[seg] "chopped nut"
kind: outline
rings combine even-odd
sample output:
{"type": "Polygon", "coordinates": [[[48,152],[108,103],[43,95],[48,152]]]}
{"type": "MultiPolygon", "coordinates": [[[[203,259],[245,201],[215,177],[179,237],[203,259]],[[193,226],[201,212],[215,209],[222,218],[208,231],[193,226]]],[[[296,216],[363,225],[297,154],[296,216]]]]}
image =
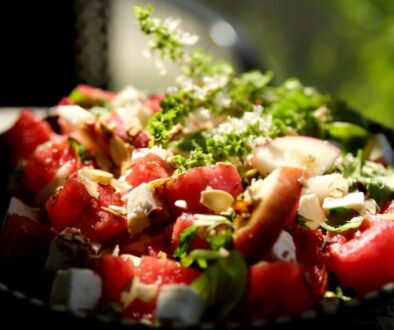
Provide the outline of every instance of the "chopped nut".
{"type": "Polygon", "coordinates": [[[131,159],[130,154],[131,156],[132,147],[128,144],[123,141],[119,138],[119,137],[115,136],[110,139],[109,148],[110,154],[113,161],[118,167],[122,167],[124,163],[124,162],[131,163],[131,159]]]}
{"type": "Polygon", "coordinates": [[[200,203],[217,213],[219,213],[225,211],[231,207],[234,201],[234,199],[232,195],[231,195],[227,192],[222,190],[210,189],[201,192],[200,203]]]}

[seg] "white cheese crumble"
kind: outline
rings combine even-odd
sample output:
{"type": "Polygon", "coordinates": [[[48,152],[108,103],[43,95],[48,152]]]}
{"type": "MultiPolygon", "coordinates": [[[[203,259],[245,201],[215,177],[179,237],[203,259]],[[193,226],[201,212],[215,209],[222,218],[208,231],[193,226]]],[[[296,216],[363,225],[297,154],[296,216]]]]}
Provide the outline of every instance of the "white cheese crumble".
{"type": "Polygon", "coordinates": [[[186,201],[184,200],[178,200],[174,202],[174,205],[179,208],[186,210],[187,210],[188,206],[186,201]]]}
{"type": "Polygon", "coordinates": [[[72,268],[67,270],[59,270],[57,273],[53,283],[50,299],[50,303],[53,305],[58,305],[63,306],[72,311],[76,312],[93,310],[98,303],[101,297],[102,285],[100,277],[91,270],[89,269],[80,269],[72,268]]]}
{"type": "Polygon", "coordinates": [[[356,211],[362,215],[365,213],[365,198],[363,192],[354,192],[348,194],[342,198],[334,198],[328,197],[324,199],[323,206],[324,211],[328,214],[330,209],[339,208],[343,208],[352,209],[356,211]]]}
{"type": "Polygon", "coordinates": [[[81,107],[77,105],[65,105],[63,106],[57,106],[56,110],[57,110],[58,115],[63,119],[71,126],[77,128],[82,128],[85,124],[89,124],[94,122],[95,120],[95,116],[86,110],[81,107]]]}
{"type": "Polygon", "coordinates": [[[32,208],[23,203],[22,201],[14,197],[11,197],[11,198],[6,215],[16,214],[17,215],[26,217],[32,220],[34,220],[38,221],[38,215],[40,211],[40,210],[36,208],[32,208]]]}
{"type": "Polygon", "coordinates": [[[144,127],[148,119],[152,115],[152,111],[148,104],[146,95],[132,86],[127,86],[116,95],[112,102],[117,113],[123,120],[127,131],[133,130],[144,127]]]}
{"type": "Polygon", "coordinates": [[[205,304],[202,298],[193,290],[189,287],[183,284],[174,284],[172,285],[166,285],[162,287],[158,296],[156,314],[158,319],[164,321],[171,321],[173,325],[183,327],[196,325],[200,320],[203,314],[205,308],[205,304]]]}
{"type": "Polygon", "coordinates": [[[326,220],[326,217],[323,209],[320,204],[320,202],[316,194],[307,194],[301,196],[297,212],[300,215],[307,220],[309,220],[305,224],[308,228],[313,229],[317,229],[320,225],[322,223],[326,220]]]}
{"type": "Polygon", "coordinates": [[[277,240],[273,246],[272,248],[271,255],[275,260],[295,262],[296,260],[296,249],[294,241],[291,235],[287,232],[283,230],[282,230],[277,240]]]}

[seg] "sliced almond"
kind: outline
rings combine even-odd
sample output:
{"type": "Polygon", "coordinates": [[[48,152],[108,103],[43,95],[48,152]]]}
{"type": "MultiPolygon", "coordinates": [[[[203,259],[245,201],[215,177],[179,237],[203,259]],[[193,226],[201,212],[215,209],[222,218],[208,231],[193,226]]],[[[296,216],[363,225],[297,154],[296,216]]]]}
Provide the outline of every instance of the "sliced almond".
{"type": "Polygon", "coordinates": [[[109,207],[106,207],[102,206],[101,209],[116,216],[122,216],[126,215],[126,209],[122,207],[114,205],[109,205],[109,207]]]}
{"type": "Polygon", "coordinates": [[[155,284],[142,284],[138,276],[135,276],[130,284],[130,287],[128,291],[124,291],[121,295],[121,301],[124,307],[126,307],[132,303],[135,299],[139,299],[147,303],[153,301],[157,294],[158,290],[158,286],[155,284]]]}
{"type": "Polygon", "coordinates": [[[110,154],[113,161],[118,167],[122,167],[123,166],[125,162],[130,163],[131,163],[131,157],[132,147],[128,144],[123,141],[119,138],[119,137],[115,136],[110,139],[109,148],[110,154]]]}
{"type": "Polygon", "coordinates": [[[113,178],[113,174],[109,172],[97,169],[90,168],[88,167],[83,167],[78,173],[79,176],[82,176],[88,178],[93,181],[97,183],[106,184],[110,184],[113,178]]]}
{"type": "Polygon", "coordinates": [[[97,154],[95,158],[97,164],[102,170],[106,171],[110,171],[113,165],[110,159],[106,156],[102,154],[97,154]]]}
{"type": "Polygon", "coordinates": [[[148,185],[153,188],[156,188],[162,186],[171,179],[169,178],[158,178],[160,179],[156,179],[149,182],[148,185]]]}
{"type": "Polygon", "coordinates": [[[193,223],[194,225],[203,227],[204,226],[209,226],[216,223],[228,222],[228,220],[226,217],[218,215],[194,214],[195,221],[193,223]]]}
{"type": "Polygon", "coordinates": [[[157,198],[154,188],[145,183],[135,188],[128,193],[126,202],[127,218],[127,222],[129,233],[133,236],[139,234],[146,228],[150,226],[150,221],[149,217],[150,213],[154,211],[163,209],[163,205],[157,198]]]}
{"type": "Polygon", "coordinates": [[[115,189],[116,193],[124,192],[131,189],[131,186],[127,183],[129,182],[119,180],[114,178],[113,178],[110,183],[115,189]]]}
{"type": "Polygon", "coordinates": [[[88,193],[93,197],[97,199],[99,196],[98,188],[98,184],[110,184],[113,177],[111,173],[101,170],[85,167],[78,171],[78,177],[84,185],[88,193]]]}
{"type": "Polygon", "coordinates": [[[210,189],[201,192],[200,203],[217,213],[219,213],[228,210],[232,205],[234,201],[234,199],[232,195],[227,192],[222,190],[210,189]]]}
{"type": "Polygon", "coordinates": [[[55,175],[41,190],[37,195],[35,201],[37,204],[41,205],[45,203],[48,199],[55,191],[58,187],[60,187],[64,185],[67,179],[72,173],[74,169],[74,165],[70,162],[66,162],[65,164],[60,167],[57,171],[55,175]]]}

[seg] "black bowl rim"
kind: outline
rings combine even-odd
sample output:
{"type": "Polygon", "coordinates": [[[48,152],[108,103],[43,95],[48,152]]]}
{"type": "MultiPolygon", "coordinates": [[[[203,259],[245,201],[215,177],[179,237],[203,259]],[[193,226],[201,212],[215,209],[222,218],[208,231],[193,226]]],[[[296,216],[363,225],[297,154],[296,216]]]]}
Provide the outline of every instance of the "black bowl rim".
{"type": "MultiPolygon", "coordinates": [[[[234,329],[245,326],[249,328],[265,328],[271,325],[290,325],[295,323],[311,321],[317,321],[320,319],[333,317],[346,312],[355,311],[365,305],[385,299],[394,297],[394,282],[390,282],[379,289],[373,291],[362,297],[354,298],[348,301],[340,301],[336,303],[322,304],[313,309],[305,311],[300,314],[289,316],[283,316],[273,319],[261,319],[248,322],[240,321],[241,322],[234,321],[222,322],[218,323],[212,322],[201,322],[191,328],[195,329],[205,330],[214,329],[219,325],[224,328],[229,329],[234,329]]],[[[129,319],[122,319],[101,315],[96,315],[81,311],[73,311],[68,309],[64,306],[58,305],[51,305],[38,298],[29,296],[20,291],[12,289],[0,281],[0,292],[7,293],[16,299],[26,302],[39,308],[47,308],[50,312],[57,313],[67,314],[78,319],[84,319],[91,318],[99,322],[120,325],[124,327],[139,326],[144,326],[148,328],[162,328],[159,325],[144,323],[129,319]]],[[[184,328],[178,326],[177,328],[184,328]]]]}

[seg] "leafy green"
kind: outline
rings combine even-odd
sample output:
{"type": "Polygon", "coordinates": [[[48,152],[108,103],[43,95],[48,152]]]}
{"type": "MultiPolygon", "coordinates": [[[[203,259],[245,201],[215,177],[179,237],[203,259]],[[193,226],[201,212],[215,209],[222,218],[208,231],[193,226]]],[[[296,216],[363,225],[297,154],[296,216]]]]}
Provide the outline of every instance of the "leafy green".
{"type": "Polygon", "coordinates": [[[353,151],[359,148],[364,146],[371,134],[368,130],[358,125],[346,122],[337,121],[330,123],[324,125],[324,128],[327,133],[329,137],[342,143],[343,146],[349,151],[353,151]]]}
{"type": "Polygon", "coordinates": [[[82,162],[85,162],[91,160],[92,158],[89,154],[85,146],[75,139],[71,137],[68,138],[71,147],[77,155],[79,155],[80,158],[82,162]]]}
{"type": "Polygon", "coordinates": [[[68,95],[69,98],[73,103],[78,105],[84,108],[89,109],[94,107],[98,107],[102,108],[108,106],[109,106],[109,104],[108,100],[103,97],[86,94],[80,90],[79,91],[78,87],[71,91],[71,92],[69,96],[68,95]]]}
{"type": "Polygon", "coordinates": [[[350,301],[352,298],[344,294],[344,293],[341,287],[337,286],[334,293],[334,291],[326,291],[324,295],[324,298],[327,299],[335,299],[343,301],[350,301]]]}
{"type": "Polygon", "coordinates": [[[187,37],[193,37],[180,30],[172,28],[172,26],[176,27],[177,23],[173,21],[165,23],[156,18],[152,18],[151,15],[153,8],[150,4],[146,7],[138,6],[134,7],[134,11],[136,15],[141,31],[148,35],[153,35],[154,38],[151,41],[149,45],[151,49],[159,51],[160,55],[163,59],[174,61],[180,60],[184,53],[184,47],[188,44],[187,37]]]}
{"type": "Polygon", "coordinates": [[[204,249],[195,249],[188,254],[183,256],[181,259],[181,264],[186,267],[192,266],[191,265],[195,262],[197,262],[197,264],[200,268],[205,269],[208,267],[208,262],[211,261],[215,261],[222,257],[220,253],[217,251],[210,250],[204,249]]]}
{"type": "Polygon", "coordinates": [[[186,57],[184,65],[183,64],[182,69],[185,75],[193,79],[193,81],[200,85],[204,84],[203,80],[207,77],[221,77],[219,76],[229,77],[232,75],[234,70],[230,64],[224,61],[213,61],[212,56],[201,49],[197,49],[188,53],[186,57]]]}
{"type": "Polygon", "coordinates": [[[216,319],[226,316],[239,302],[244,296],[247,286],[247,267],[244,260],[238,251],[233,250],[228,257],[218,259],[215,263],[208,267],[206,271],[201,275],[191,284],[191,288],[193,289],[202,297],[206,304],[206,308],[210,310],[214,315],[216,319]]]}
{"type": "Polygon", "coordinates": [[[273,75],[270,71],[264,74],[258,71],[251,71],[242,74],[234,78],[229,82],[227,95],[231,101],[229,108],[228,113],[234,116],[242,115],[245,112],[253,110],[253,105],[260,104],[263,102],[263,93],[265,92],[267,84],[271,81],[273,75]]]}
{"type": "Polygon", "coordinates": [[[217,251],[221,248],[224,248],[228,246],[232,240],[232,232],[230,228],[224,230],[217,234],[210,236],[207,237],[207,240],[212,250],[217,251]]]}
{"type": "Polygon", "coordinates": [[[178,258],[179,256],[182,266],[188,267],[197,262],[198,266],[203,269],[208,267],[208,262],[223,257],[219,251],[222,248],[228,248],[232,240],[232,222],[225,218],[221,221],[212,221],[202,224],[195,224],[187,228],[180,234],[178,247],[173,254],[173,257],[178,258]],[[209,244],[212,250],[202,249],[196,249],[188,253],[188,251],[200,228],[203,228],[207,234],[206,240],[209,244]]]}
{"type": "Polygon", "coordinates": [[[330,225],[334,226],[338,226],[342,225],[347,221],[352,218],[358,216],[359,214],[356,210],[348,208],[342,207],[338,207],[329,210],[329,213],[327,217],[327,221],[330,225]]]}
{"type": "Polygon", "coordinates": [[[197,226],[193,225],[183,230],[179,237],[179,245],[173,254],[173,257],[181,257],[185,255],[190,247],[193,241],[197,234],[199,229],[197,226]]]}
{"type": "Polygon", "coordinates": [[[330,99],[328,96],[320,94],[313,88],[303,86],[297,79],[289,79],[280,86],[276,87],[269,87],[265,94],[265,99],[267,103],[266,107],[266,111],[272,115],[275,134],[273,136],[282,135],[287,135],[296,132],[302,135],[309,135],[318,137],[322,136],[319,118],[314,113],[318,108],[327,104],[330,99]]]}
{"type": "Polygon", "coordinates": [[[177,155],[172,158],[172,162],[176,165],[177,169],[173,175],[177,175],[190,169],[196,167],[213,164],[216,162],[213,158],[212,154],[208,153],[204,153],[201,149],[196,149],[191,151],[189,157],[185,157],[180,155],[177,155]]]}
{"type": "Polygon", "coordinates": [[[394,174],[394,169],[392,166],[386,167],[380,164],[363,159],[363,154],[362,150],[359,150],[355,158],[350,153],[344,157],[336,164],[336,169],[344,175],[344,177],[348,179],[351,189],[358,190],[362,188],[367,191],[370,198],[373,198],[381,207],[386,202],[394,198],[394,185],[390,179],[394,174]]]}
{"type": "Polygon", "coordinates": [[[327,222],[320,224],[321,227],[328,231],[333,232],[342,233],[352,229],[356,229],[361,226],[362,223],[364,219],[364,216],[356,216],[340,225],[335,225],[337,226],[332,225],[329,218],[327,222]]]}

